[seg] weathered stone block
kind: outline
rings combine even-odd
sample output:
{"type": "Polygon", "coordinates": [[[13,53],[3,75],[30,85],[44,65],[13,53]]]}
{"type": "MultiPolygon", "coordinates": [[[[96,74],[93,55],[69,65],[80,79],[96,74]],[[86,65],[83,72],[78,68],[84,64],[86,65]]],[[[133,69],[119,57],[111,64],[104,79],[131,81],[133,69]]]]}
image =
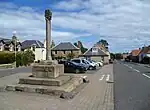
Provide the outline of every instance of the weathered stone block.
{"type": "Polygon", "coordinates": [[[35,93],[36,91],[36,89],[31,87],[24,87],[24,92],[35,93]]]}
{"type": "Polygon", "coordinates": [[[39,85],[54,86],[60,86],[69,81],[70,79],[71,81],[71,77],[70,76],[62,75],[54,79],[48,78],[40,78],[32,77],[20,78],[19,80],[19,84],[24,84],[39,85]]]}
{"type": "Polygon", "coordinates": [[[32,73],[34,77],[41,78],[55,78],[59,76],[60,75],[64,74],[64,65],[60,64],[56,64],[58,65],[33,65],[32,68],[32,73]]]}
{"type": "Polygon", "coordinates": [[[7,85],[5,89],[8,91],[15,91],[15,86],[13,85],[7,85]]]}
{"type": "Polygon", "coordinates": [[[74,94],[71,92],[65,92],[61,94],[60,97],[60,98],[67,99],[73,99],[75,95],[76,94],[74,94]]]}

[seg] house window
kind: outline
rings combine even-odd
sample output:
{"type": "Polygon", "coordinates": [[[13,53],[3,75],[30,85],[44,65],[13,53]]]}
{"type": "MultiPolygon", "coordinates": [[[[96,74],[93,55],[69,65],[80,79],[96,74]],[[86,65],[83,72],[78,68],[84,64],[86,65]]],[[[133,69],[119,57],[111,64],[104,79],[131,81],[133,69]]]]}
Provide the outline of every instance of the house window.
{"type": "Polygon", "coordinates": [[[57,54],[57,51],[55,51],[55,54],[57,54]]]}
{"type": "Polygon", "coordinates": [[[72,49],[71,52],[72,53],[73,53],[72,49]]]}
{"type": "Polygon", "coordinates": [[[65,55],[66,52],[67,51],[63,51],[65,55]]]}

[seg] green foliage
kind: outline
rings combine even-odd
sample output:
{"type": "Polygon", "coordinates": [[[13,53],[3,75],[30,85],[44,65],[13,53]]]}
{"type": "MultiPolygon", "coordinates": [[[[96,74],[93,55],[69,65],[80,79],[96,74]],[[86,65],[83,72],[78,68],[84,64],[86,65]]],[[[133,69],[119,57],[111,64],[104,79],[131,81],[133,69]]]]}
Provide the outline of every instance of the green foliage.
{"type": "Polygon", "coordinates": [[[52,49],[55,45],[55,44],[54,40],[52,40],[51,47],[52,49]]]}
{"type": "Polygon", "coordinates": [[[78,47],[77,43],[74,43],[75,46],[78,47]]]}
{"type": "Polygon", "coordinates": [[[82,47],[81,48],[81,52],[84,53],[89,49],[82,47]]]}
{"type": "MultiPolygon", "coordinates": [[[[16,65],[17,67],[25,65],[25,66],[29,64],[34,62],[35,57],[34,53],[30,50],[28,50],[24,52],[17,52],[16,57],[16,65]]],[[[7,64],[15,62],[15,53],[11,52],[0,52],[0,64],[7,64]]]]}
{"type": "Polygon", "coordinates": [[[115,59],[115,54],[111,53],[110,54],[111,59],[115,59]]]}
{"type": "Polygon", "coordinates": [[[35,57],[34,53],[30,50],[28,48],[28,50],[24,52],[23,57],[24,65],[27,65],[34,62],[35,58],[35,57]]]}
{"type": "Polygon", "coordinates": [[[75,57],[75,54],[74,53],[70,53],[67,55],[67,59],[71,59],[75,57]]]}
{"type": "MultiPolygon", "coordinates": [[[[88,49],[84,47],[81,41],[79,41],[80,45],[81,52],[84,53],[88,50],[88,49]]],[[[75,46],[79,48],[77,43],[74,43],[75,46]]]]}
{"type": "Polygon", "coordinates": [[[11,52],[0,52],[0,64],[4,64],[13,63],[15,60],[15,54],[11,52]]]}
{"type": "Polygon", "coordinates": [[[115,59],[119,59],[117,60],[123,59],[123,55],[120,53],[116,53],[115,55],[115,59]]]}
{"type": "Polygon", "coordinates": [[[102,39],[96,43],[101,43],[105,46],[103,47],[108,47],[109,44],[108,44],[107,40],[102,39]]]}
{"type": "Polygon", "coordinates": [[[66,57],[60,56],[53,58],[57,60],[66,59],[66,57]]]}

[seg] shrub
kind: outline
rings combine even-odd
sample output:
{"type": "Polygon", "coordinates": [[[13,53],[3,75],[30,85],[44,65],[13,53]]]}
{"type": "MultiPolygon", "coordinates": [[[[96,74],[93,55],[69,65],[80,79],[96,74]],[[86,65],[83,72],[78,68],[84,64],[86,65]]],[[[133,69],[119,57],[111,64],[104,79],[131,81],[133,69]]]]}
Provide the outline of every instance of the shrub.
{"type": "MultiPolygon", "coordinates": [[[[28,50],[24,52],[17,52],[16,56],[16,65],[17,67],[25,65],[24,66],[30,65],[29,64],[34,62],[35,58],[35,57],[34,53],[30,50],[28,50]]],[[[7,64],[14,63],[15,61],[15,53],[11,52],[0,52],[0,64],[7,64]]]]}
{"type": "Polygon", "coordinates": [[[15,60],[15,54],[11,52],[0,52],[0,64],[4,64],[13,63],[15,60]]]}
{"type": "Polygon", "coordinates": [[[75,57],[75,54],[73,53],[69,53],[67,56],[68,59],[71,59],[75,57]]]}

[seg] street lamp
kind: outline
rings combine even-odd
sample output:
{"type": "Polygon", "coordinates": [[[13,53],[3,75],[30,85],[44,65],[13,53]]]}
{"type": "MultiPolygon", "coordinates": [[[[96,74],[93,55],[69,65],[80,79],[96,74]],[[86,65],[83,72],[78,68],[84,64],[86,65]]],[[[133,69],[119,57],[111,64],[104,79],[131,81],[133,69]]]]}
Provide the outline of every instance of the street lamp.
{"type": "Polygon", "coordinates": [[[15,44],[15,69],[16,67],[16,40],[17,42],[16,34],[16,30],[15,32],[14,30],[12,39],[15,44]]]}

